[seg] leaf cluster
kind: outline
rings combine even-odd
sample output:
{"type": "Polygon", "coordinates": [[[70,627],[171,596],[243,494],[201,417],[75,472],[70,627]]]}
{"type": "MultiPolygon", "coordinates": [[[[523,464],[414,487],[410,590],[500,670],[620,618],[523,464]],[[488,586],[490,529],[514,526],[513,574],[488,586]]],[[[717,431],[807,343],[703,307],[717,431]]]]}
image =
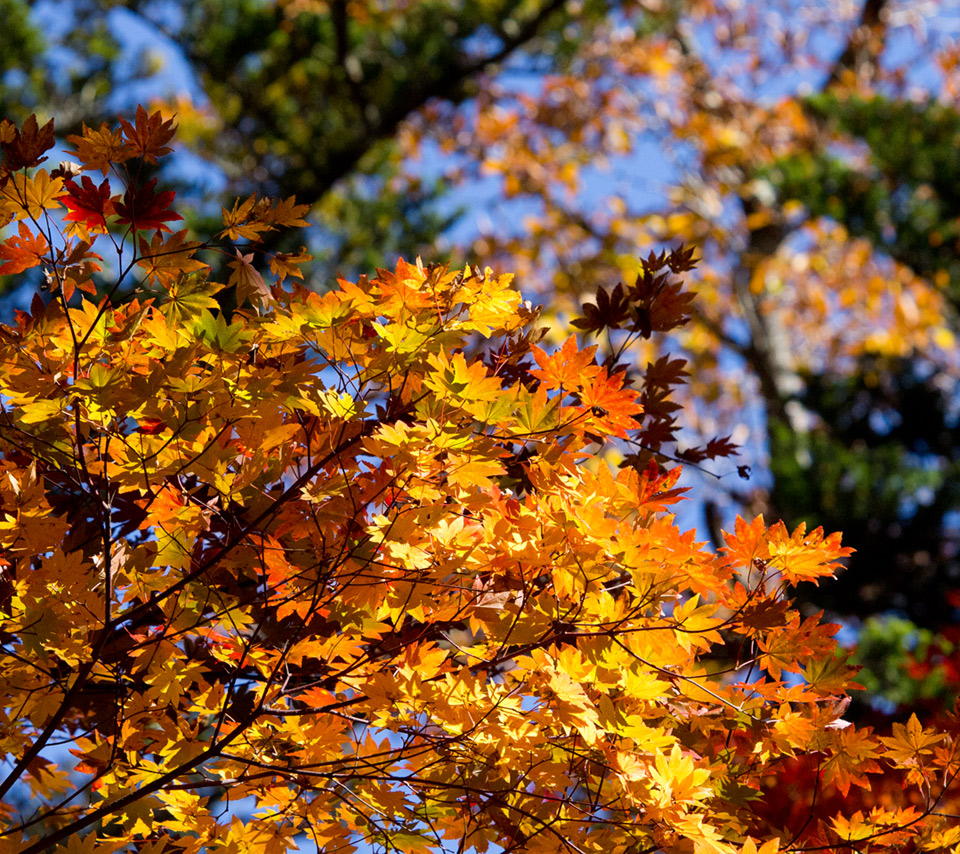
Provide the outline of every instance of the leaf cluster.
{"type": "MultiPolygon", "coordinates": [[[[656,363],[647,397],[573,336],[549,353],[509,275],[404,262],[318,295],[296,281],[297,258],[262,251],[268,232],[300,225],[304,212],[294,201],[237,200],[216,240],[200,243],[168,230],[174,200],[139,173],[137,163],[162,154],[171,129],[144,110],[135,122],[86,131],[74,142],[80,169],[124,184],[120,193],[44,172],[36,122],[11,131],[3,210],[24,229],[1,245],[12,259],[44,268],[52,295],[0,328],[0,609],[0,703],[7,768],[0,783],[1,854],[65,851],[282,851],[309,840],[318,850],[581,852],[644,851],[709,854],[820,850],[879,852],[894,844],[935,850],[952,844],[937,809],[958,772],[957,727],[938,733],[911,722],[882,740],[840,718],[855,672],[836,651],[835,627],[798,612],[788,598],[796,584],[830,578],[848,553],[838,535],[739,519],[720,556],[707,551],[669,515],[681,470],[631,464],[614,471],[599,454],[605,442],[642,442],[644,406],[669,412],[669,389],[683,378],[677,360],[656,363]],[[796,757],[816,760],[825,791],[841,795],[893,770],[919,793],[919,806],[850,814],[841,808],[796,827],[764,812],[764,788],[796,757]],[[211,282],[196,254],[203,247],[235,259],[227,285],[211,282]],[[107,245],[119,258],[117,279],[103,283],[93,249],[107,245]],[[232,815],[218,804],[248,798],[257,805],[250,815],[232,815]],[[237,309],[227,318],[214,297],[234,285],[237,309]],[[118,280],[137,275],[134,293],[116,299],[118,280]]],[[[692,255],[679,252],[649,260],[650,275],[636,285],[637,324],[681,323],[690,297],[660,270],[687,271],[692,255]]]]}

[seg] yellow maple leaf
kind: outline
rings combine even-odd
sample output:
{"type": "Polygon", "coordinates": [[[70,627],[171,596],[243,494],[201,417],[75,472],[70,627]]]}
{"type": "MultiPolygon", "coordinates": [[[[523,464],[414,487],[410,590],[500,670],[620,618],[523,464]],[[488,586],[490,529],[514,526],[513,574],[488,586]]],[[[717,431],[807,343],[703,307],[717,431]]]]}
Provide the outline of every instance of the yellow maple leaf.
{"type": "Polygon", "coordinates": [[[19,171],[11,176],[0,192],[0,210],[17,220],[29,218],[36,220],[42,217],[44,211],[62,207],[58,200],[63,194],[63,178],[51,178],[46,169],[39,169],[32,178],[19,171]]]}
{"type": "Polygon", "coordinates": [[[916,715],[912,714],[907,724],[893,723],[892,728],[893,735],[889,737],[880,737],[880,741],[887,747],[885,756],[891,759],[901,767],[916,765],[924,755],[932,754],[932,747],[944,739],[944,734],[925,730],[916,715]]]}

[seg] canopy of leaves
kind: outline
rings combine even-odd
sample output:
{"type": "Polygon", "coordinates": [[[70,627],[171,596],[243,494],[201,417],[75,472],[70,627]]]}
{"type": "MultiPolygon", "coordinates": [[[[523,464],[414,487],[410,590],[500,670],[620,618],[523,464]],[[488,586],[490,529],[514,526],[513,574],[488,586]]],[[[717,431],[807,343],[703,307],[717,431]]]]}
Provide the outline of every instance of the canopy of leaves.
{"type": "MultiPolygon", "coordinates": [[[[855,674],[837,651],[834,626],[800,616],[788,598],[798,582],[829,579],[847,553],[838,535],[738,520],[719,557],[680,531],[666,508],[676,502],[678,472],[629,456],[617,471],[600,454],[623,443],[659,447],[663,427],[648,436],[643,399],[665,401],[631,386],[628,366],[573,338],[550,352],[508,274],[404,263],[319,296],[295,283],[298,258],[263,250],[260,235],[300,225],[305,210],[294,201],[241,200],[225,211],[221,238],[200,245],[169,229],[172,199],[140,167],[170,140],[163,117],[142,111],[136,121],[85,132],[72,141],[85,172],[111,167],[111,189],[95,196],[104,223],[58,220],[64,210],[90,209],[91,193],[42,166],[48,141],[36,122],[4,127],[3,216],[26,230],[2,245],[24,268],[43,267],[49,292],[0,328],[0,566],[2,570],[0,688],[6,767],[0,787],[5,825],[0,851],[284,851],[304,841],[323,851],[654,851],[717,854],[818,850],[948,850],[956,845],[954,778],[960,770],[956,720],[939,732],[911,720],[881,738],[840,718],[855,674]],[[778,779],[806,760],[816,766],[818,799],[794,804],[803,814],[770,812],[778,779]],[[228,317],[217,306],[218,285],[195,255],[201,246],[232,259],[236,310],[228,317]],[[896,785],[902,799],[851,813],[841,798],[880,779],[896,785]],[[117,258],[117,273],[101,275],[100,250],[117,258]],[[223,809],[219,803],[254,803],[253,811],[223,809]]],[[[621,324],[630,344],[682,321],[690,303],[675,277],[692,267],[689,252],[647,258],[621,324]]],[[[668,387],[684,373],[666,362],[648,370],[668,387]]]]}
{"type": "MultiPolygon", "coordinates": [[[[265,220],[225,223],[270,244],[274,273],[288,270],[288,259],[304,259],[304,242],[320,264],[290,262],[315,285],[330,282],[329,272],[369,269],[400,253],[442,258],[451,250],[438,235],[453,222],[452,207],[435,207],[438,191],[479,180],[498,184],[501,202],[489,205],[493,228],[461,254],[478,254],[541,292],[552,330],[541,344],[549,349],[567,340],[569,321],[614,355],[631,357],[622,387],[612,372],[593,394],[618,399],[633,381],[644,409],[642,443],[620,449],[631,466],[741,454],[738,467],[711,466],[720,477],[704,490],[715,547],[722,545],[719,516],[731,524],[734,509],[843,531],[857,549],[838,585],[806,585],[797,592],[808,609],[866,618],[896,607],[925,627],[945,628],[908,669],[880,671],[949,674],[956,612],[956,47],[936,39],[940,4],[769,3],[769,14],[755,14],[755,3],[257,2],[122,3],[181,47],[208,99],[165,104],[165,119],[177,111],[186,144],[224,172],[239,209],[255,189],[311,202],[320,236],[294,238],[265,220]],[[697,244],[699,297],[689,324],[670,311],[666,327],[637,289],[663,272],[638,265],[635,256],[675,238],[697,244]],[[646,142],[658,139],[672,166],[665,176],[650,164],[646,142]],[[688,386],[678,345],[691,360],[688,386]]],[[[25,4],[10,2],[3,63],[19,72],[3,76],[2,104],[11,117],[56,112],[64,137],[109,118],[130,70],[113,66],[119,50],[105,24],[118,4],[73,0],[71,22],[51,31],[48,55],[25,4]]],[[[168,289],[175,317],[189,316],[190,306],[266,297],[266,285],[248,249],[206,259],[235,290],[211,298],[195,278],[179,279],[194,242],[175,230],[166,241],[152,227],[179,228],[162,199],[130,226],[149,225],[140,269],[168,289]]],[[[130,211],[126,189],[64,176],[66,219],[91,233],[117,225],[115,204],[130,211]]],[[[50,250],[45,236],[31,233],[23,216],[0,253],[0,275],[34,269],[50,250]]],[[[528,447],[507,462],[504,486],[525,487],[528,447]]],[[[178,212],[204,234],[222,227],[187,207],[178,212]]],[[[553,416],[535,408],[523,422],[532,431],[553,416]]],[[[84,276],[63,280],[64,290],[99,287],[84,276]]],[[[44,187],[24,184],[40,213],[44,187]]],[[[505,360],[500,370],[519,378],[518,364],[505,360]]]]}

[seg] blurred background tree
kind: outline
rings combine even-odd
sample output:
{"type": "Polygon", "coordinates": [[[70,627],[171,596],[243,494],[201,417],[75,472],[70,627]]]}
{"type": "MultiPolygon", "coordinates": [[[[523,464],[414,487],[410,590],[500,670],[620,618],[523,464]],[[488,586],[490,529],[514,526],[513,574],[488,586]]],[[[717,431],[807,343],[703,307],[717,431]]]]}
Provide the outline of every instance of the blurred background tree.
{"type": "Polygon", "coordinates": [[[151,97],[180,117],[180,161],[170,176],[195,204],[189,227],[206,232],[220,207],[252,192],[296,196],[313,205],[313,286],[418,252],[429,258],[496,259],[519,272],[523,289],[545,301],[544,319],[564,316],[599,286],[636,275],[636,256],[685,240],[702,253],[697,317],[670,346],[692,359],[689,398],[681,419],[690,449],[720,431],[742,446],[741,458],[698,475],[699,454],[686,452],[694,498],[687,518],[715,541],[737,511],[840,529],[857,552],[839,583],[803,591],[809,610],[825,608],[855,630],[874,704],[901,714],[920,703],[936,709],[957,694],[958,543],[957,416],[960,181],[960,50],[949,2],[769,0],[748,4],[724,0],[423,0],[417,3],[364,0],[72,0],[58,3],[0,0],[10,34],[0,50],[2,108],[11,118],[56,116],[62,136],[151,97]]]}
{"type": "MultiPolygon", "coordinates": [[[[816,594],[817,603],[837,613],[852,613],[869,619],[860,637],[859,658],[872,664],[866,687],[893,706],[911,706],[924,701],[950,700],[957,695],[960,653],[955,621],[960,585],[960,448],[957,444],[958,402],[955,374],[918,346],[905,354],[886,355],[865,351],[845,372],[807,373],[797,399],[817,417],[817,427],[804,437],[781,427],[771,433],[772,502],[788,520],[813,522],[842,530],[859,548],[844,577],[816,594]]],[[[859,147],[863,156],[857,164],[828,150],[801,151],[779,161],[764,173],[776,188],[780,202],[800,201],[811,216],[829,218],[916,274],[932,282],[945,296],[943,339],[950,351],[960,305],[960,113],[947,103],[903,101],[877,94],[869,98],[826,95],[807,100],[808,108],[859,147]]]]}
{"type": "Polygon", "coordinates": [[[5,45],[4,68],[19,69],[6,77],[1,103],[12,119],[36,110],[56,117],[62,137],[132,106],[151,90],[155,101],[166,83],[169,111],[179,113],[180,140],[195,157],[185,175],[175,167],[168,176],[192,192],[196,205],[195,229],[215,228],[220,207],[208,203],[255,192],[284,197],[295,194],[316,204],[318,279],[383,263],[387,257],[427,250],[458,216],[455,206],[442,214],[435,205],[446,185],[404,169],[403,122],[435,99],[456,105],[477,92],[483,78],[521,54],[544,73],[563,67],[613,5],[596,0],[572,5],[560,0],[494,0],[467,3],[439,0],[410,3],[369,3],[352,0],[202,0],[183,4],[156,0],[40,2],[30,11],[18,0],[5,0],[19,37],[5,45]],[[162,68],[171,48],[186,70],[180,92],[170,89],[170,69],[162,68]],[[139,55],[130,55],[129,43],[138,32],[139,55]],[[153,44],[143,42],[143,31],[152,33],[153,44]]]}

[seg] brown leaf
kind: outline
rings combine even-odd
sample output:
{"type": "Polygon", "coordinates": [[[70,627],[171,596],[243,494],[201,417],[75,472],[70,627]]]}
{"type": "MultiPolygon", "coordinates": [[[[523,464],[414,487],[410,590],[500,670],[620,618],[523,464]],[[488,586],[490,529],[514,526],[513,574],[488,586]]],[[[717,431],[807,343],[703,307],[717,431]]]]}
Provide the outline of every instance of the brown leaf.
{"type": "Polygon", "coordinates": [[[36,115],[32,114],[23,124],[20,129],[13,128],[13,139],[0,142],[4,155],[4,165],[10,171],[17,171],[21,169],[34,167],[47,159],[42,153],[54,147],[54,123],[52,119],[45,124],[42,128],[38,126],[36,115]]]}

